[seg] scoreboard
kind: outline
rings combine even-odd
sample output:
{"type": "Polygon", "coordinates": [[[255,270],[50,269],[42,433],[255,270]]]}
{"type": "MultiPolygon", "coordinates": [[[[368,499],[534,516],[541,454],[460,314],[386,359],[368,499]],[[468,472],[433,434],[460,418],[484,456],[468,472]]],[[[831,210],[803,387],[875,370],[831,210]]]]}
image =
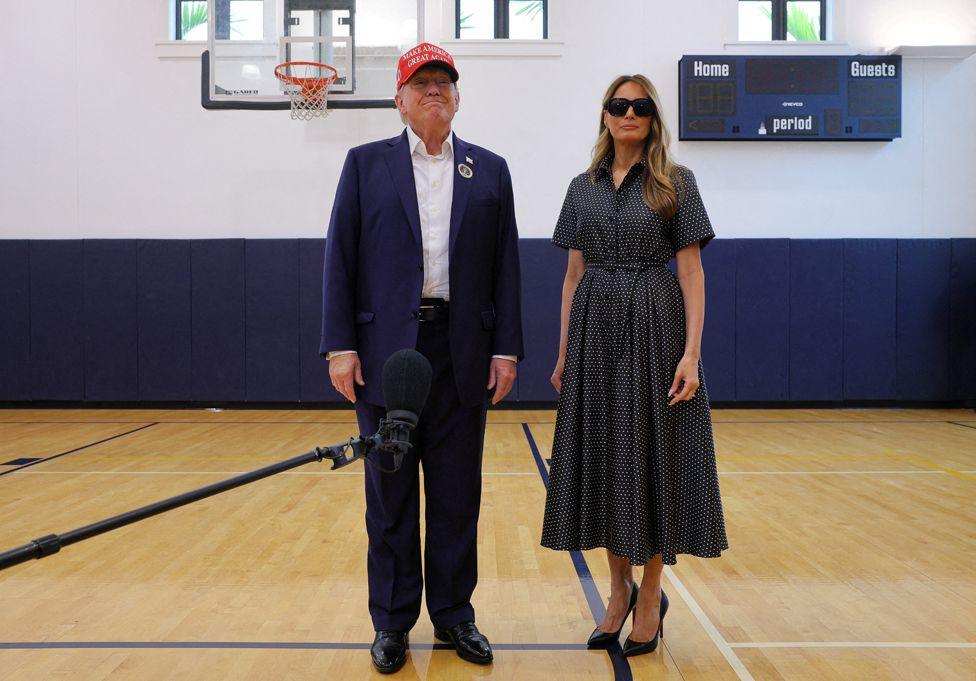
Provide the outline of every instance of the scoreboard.
{"type": "Polygon", "coordinates": [[[902,65],[900,56],[703,56],[685,55],[679,62],[679,116],[681,140],[891,140],[901,136],[901,93],[902,65]]]}

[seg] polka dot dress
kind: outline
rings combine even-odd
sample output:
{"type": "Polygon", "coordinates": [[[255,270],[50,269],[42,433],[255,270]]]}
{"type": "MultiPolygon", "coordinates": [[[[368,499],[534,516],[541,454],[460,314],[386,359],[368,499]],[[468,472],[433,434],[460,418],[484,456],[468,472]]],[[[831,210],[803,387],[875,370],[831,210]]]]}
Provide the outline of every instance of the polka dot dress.
{"type": "Polygon", "coordinates": [[[596,183],[585,172],[571,182],[552,239],[554,245],[581,250],[588,265],[572,301],[566,358],[559,400],[541,544],[555,550],[585,550],[601,546],[639,566],[660,552],[666,564],[675,564],[678,553],[713,558],[728,548],[717,474],[708,398],[700,362],[698,368],[701,384],[694,398],[669,407],[667,394],[686,343],[684,305],[678,279],[665,265],[678,249],[698,241],[703,248],[714,236],[691,170],[678,166],[676,177],[681,209],[667,221],[644,204],[641,185],[644,163],[635,164],[618,189],[614,188],[608,157],[596,173],[596,183]]]}

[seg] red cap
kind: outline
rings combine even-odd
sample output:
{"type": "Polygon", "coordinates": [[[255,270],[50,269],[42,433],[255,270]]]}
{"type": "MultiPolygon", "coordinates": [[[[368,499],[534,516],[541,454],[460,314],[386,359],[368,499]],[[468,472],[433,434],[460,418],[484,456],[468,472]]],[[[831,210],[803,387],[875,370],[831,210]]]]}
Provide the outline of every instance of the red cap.
{"type": "Polygon", "coordinates": [[[451,75],[453,83],[459,79],[459,74],[455,66],[453,58],[447,51],[433,44],[424,42],[400,55],[397,68],[396,85],[397,90],[412,77],[415,72],[421,68],[434,64],[442,65],[451,75]]]}

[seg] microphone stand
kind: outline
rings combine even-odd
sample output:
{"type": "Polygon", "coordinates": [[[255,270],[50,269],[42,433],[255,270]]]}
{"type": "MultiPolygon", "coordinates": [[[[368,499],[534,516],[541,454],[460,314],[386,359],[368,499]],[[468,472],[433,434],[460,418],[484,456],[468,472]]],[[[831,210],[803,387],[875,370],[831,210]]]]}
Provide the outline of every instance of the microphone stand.
{"type": "Polygon", "coordinates": [[[332,470],[343,467],[375,451],[384,451],[392,453],[394,464],[393,469],[387,469],[376,463],[383,472],[390,473],[397,471],[403,456],[410,447],[409,434],[412,425],[395,418],[389,419],[380,419],[380,427],[377,433],[367,438],[354,438],[342,444],[326,447],[318,447],[302,455],[182,494],[61,534],[51,534],[33,540],[25,545],[0,553],[0,571],[30,560],[43,558],[57,553],[64,547],[188,504],[315,461],[332,460],[332,470]],[[346,452],[351,448],[351,455],[346,452]]]}

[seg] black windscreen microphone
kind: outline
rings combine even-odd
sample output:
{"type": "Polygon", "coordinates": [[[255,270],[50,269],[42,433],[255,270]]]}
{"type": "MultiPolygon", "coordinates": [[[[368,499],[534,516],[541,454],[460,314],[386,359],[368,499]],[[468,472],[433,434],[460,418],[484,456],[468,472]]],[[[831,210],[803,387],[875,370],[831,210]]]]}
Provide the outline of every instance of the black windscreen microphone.
{"type": "Polygon", "coordinates": [[[428,397],[432,380],[432,368],[428,360],[420,353],[411,349],[402,349],[389,357],[383,367],[383,392],[387,410],[386,417],[380,420],[378,450],[392,454],[393,464],[392,468],[384,467],[376,456],[370,461],[379,467],[383,472],[392,473],[398,470],[402,462],[403,457],[410,448],[410,432],[415,428],[428,397]]]}
{"type": "Polygon", "coordinates": [[[432,379],[432,368],[428,360],[420,353],[411,349],[403,349],[390,356],[384,365],[382,378],[384,399],[387,412],[386,419],[403,421],[415,427],[428,396],[432,379]]]}
{"type": "Polygon", "coordinates": [[[394,473],[400,468],[404,455],[411,449],[410,432],[416,427],[428,397],[432,380],[432,367],[424,356],[412,349],[403,349],[390,356],[383,368],[383,389],[387,412],[380,422],[378,432],[368,437],[361,436],[337,445],[316,448],[302,455],[252,471],[82,527],[60,535],[51,534],[34,540],[27,544],[0,553],[0,570],[31,560],[53,555],[63,547],[164,512],[314,461],[331,460],[333,471],[364,457],[384,473],[394,473]],[[392,468],[385,468],[380,455],[389,455],[393,462],[392,468]]]}

